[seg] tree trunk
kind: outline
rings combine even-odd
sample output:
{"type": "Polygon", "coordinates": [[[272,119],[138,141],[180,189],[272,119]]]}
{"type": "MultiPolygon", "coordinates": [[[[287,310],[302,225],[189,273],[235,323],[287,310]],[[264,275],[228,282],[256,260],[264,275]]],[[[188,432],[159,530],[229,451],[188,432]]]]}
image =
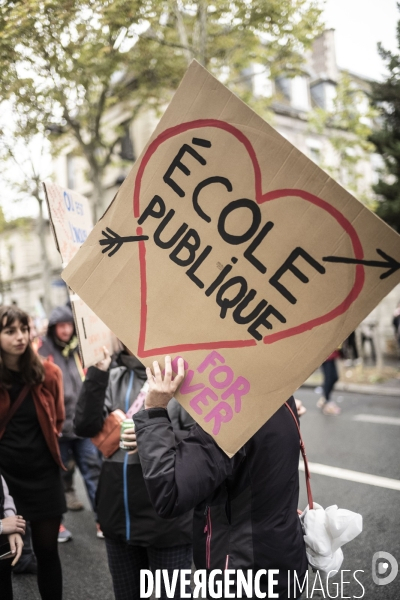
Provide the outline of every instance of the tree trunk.
{"type": "Polygon", "coordinates": [[[52,308],[51,293],[51,267],[47,252],[46,241],[46,228],[43,213],[43,202],[38,193],[36,197],[39,205],[38,232],[41,250],[42,275],[43,293],[43,307],[47,316],[49,316],[52,308]]]}
{"type": "Polygon", "coordinates": [[[180,40],[181,46],[182,44],[184,54],[188,65],[189,66],[192,60],[193,56],[191,51],[190,51],[187,33],[183,19],[177,2],[173,2],[173,9],[177,22],[177,29],[180,40]]]}
{"type": "Polygon", "coordinates": [[[207,67],[207,58],[206,54],[207,42],[207,10],[208,2],[205,0],[200,0],[198,5],[199,15],[199,25],[200,29],[199,36],[199,61],[202,66],[207,67]]]}
{"type": "Polygon", "coordinates": [[[103,202],[104,198],[104,192],[100,170],[96,169],[95,171],[92,167],[92,175],[93,189],[92,204],[93,224],[95,225],[104,210],[103,202]]]}

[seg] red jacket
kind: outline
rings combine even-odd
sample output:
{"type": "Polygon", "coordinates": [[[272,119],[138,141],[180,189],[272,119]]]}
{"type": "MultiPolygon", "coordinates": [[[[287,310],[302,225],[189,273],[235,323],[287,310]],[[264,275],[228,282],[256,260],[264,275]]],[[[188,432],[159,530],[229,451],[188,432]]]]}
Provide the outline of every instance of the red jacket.
{"type": "MultiPolygon", "coordinates": [[[[61,431],[65,415],[63,390],[62,373],[58,366],[48,361],[44,361],[45,379],[43,383],[32,386],[31,390],[39,423],[50,451],[55,461],[60,467],[64,468],[61,458],[58,442],[58,438],[61,431]]],[[[10,398],[7,390],[0,387],[0,422],[5,418],[10,406],[10,398]]]]}

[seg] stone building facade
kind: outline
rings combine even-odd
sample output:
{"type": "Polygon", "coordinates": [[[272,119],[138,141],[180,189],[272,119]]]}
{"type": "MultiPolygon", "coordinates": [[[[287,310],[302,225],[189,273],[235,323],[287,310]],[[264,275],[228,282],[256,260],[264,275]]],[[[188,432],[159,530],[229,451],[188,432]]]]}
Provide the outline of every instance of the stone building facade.
{"type": "Polygon", "coordinates": [[[50,267],[50,283],[49,290],[50,298],[46,298],[44,294],[43,275],[44,277],[40,242],[37,231],[37,224],[34,219],[28,219],[23,226],[7,228],[0,233],[0,295],[1,303],[7,305],[16,304],[34,316],[45,318],[45,306],[53,307],[66,302],[68,296],[66,286],[60,276],[61,270],[61,261],[60,256],[55,246],[48,221],[46,225],[45,240],[50,267]]]}

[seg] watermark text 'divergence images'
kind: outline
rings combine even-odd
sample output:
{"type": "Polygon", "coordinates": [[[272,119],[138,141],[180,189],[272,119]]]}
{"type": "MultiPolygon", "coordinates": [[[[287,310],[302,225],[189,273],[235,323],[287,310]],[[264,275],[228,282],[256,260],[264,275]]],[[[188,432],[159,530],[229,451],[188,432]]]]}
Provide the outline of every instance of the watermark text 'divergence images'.
{"type": "MultiPolygon", "coordinates": [[[[193,590],[190,591],[192,573],[190,569],[169,571],[157,569],[153,572],[143,568],[140,573],[140,599],[150,598],[154,594],[155,598],[160,598],[163,585],[167,598],[173,598],[177,587],[180,588],[180,598],[216,598],[220,599],[247,598],[262,598],[269,599],[280,598],[277,590],[278,582],[277,578],[280,574],[279,569],[269,569],[268,575],[267,591],[261,590],[261,578],[267,576],[267,572],[264,568],[254,572],[250,570],[237,570],[227,569],[223,571],[219,569],[212,570],[207,574],[207,570],[199,569],[193,573],[193,590]]],[[[363,598],[365,593],[364,587],[360,580],[364,571],[341,570],[338,574],[338,581],[333,581],[329,577],[325,578],[318,572],[314,573],[307,572],[303,577],[298,577],[297,572],[287,571],[287,584],[288,598],[297,599],[302,593],[304,598],[321,597],[318,593],[322,591],[325,598],[363,598]],[[347,592],[350,582],[356,582],[360,594],[351,596],[347,592]]]]}

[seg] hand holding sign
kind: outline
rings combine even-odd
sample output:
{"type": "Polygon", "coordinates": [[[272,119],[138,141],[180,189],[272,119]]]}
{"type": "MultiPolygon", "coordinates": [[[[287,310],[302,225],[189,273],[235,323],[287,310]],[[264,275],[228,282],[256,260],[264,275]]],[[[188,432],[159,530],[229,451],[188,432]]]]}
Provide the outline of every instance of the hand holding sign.
{"type": "Polygon", "coordinates": [[[149,386],[145,402],[145,408],[166,408],[169,402],[176,393],[184,378],[184,361],[180,357],[177,362],[178,372],[173,379],[171,356],[165,356],[165,370],[162,374],[158,361],[153,361],[153,374],[149,367],[146,368],[146,372],[149,386]]]}

